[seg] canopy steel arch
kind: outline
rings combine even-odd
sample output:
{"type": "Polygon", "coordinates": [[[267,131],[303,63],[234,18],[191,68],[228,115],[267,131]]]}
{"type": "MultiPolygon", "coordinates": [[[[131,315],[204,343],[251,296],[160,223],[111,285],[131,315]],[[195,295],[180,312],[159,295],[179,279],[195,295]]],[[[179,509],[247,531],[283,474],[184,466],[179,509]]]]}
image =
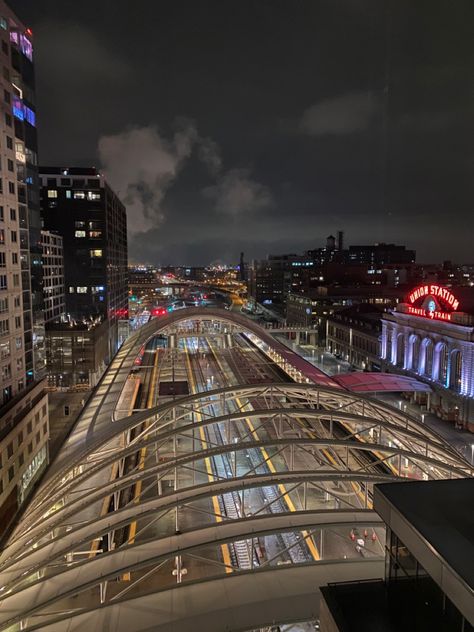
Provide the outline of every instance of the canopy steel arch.
{"type": "MultiPolygon", "coordinates": [[[[396,435],[398,433],[406,438],[419,441],[425,451],[441,451],[445,457],[454,464],[459,465],[459,455],[448,450],[435,438],[424,432],[425,428],[420,423],[414,431],[409,424],[399,425],[383,419],[346,412],[347,409],[339,408],[332,410],[325,408],[315,409],[286,407],[284,401],[278,408],[258,409],[230,413],[214,417],[208,417],[200,421],[177,427],[177,423],[194,412],[198,412],[203,416],[203,407],[189,410],[185,408],[185,403],[178,403],[174,405],[164,405],[123,418],[109,426],[106,435],[101,436],[94,446],[90,446],[74,461],[68,465],[69,471],[90,461],[94,454],[107,444],[111,439],[139,426],[145,421],[149,422],[146,432],[147,436],[156,433],[147,442],[139,441],[140,436],[124,448],[117,448],[109,458],[106,453],[101,454],[101,460],[95,469],[109,465],[116,458],[123,458],[139,447],[152,444],[175,434],[182,434],[193,428],[224,422],[256,417],[282,415],[287,419],[298,417],[318,420],[322,422],[342,421],[348,424],[363,424],[369,427],[377,425],[396,435]],[[172,409],[184,411],[170,420],[161,422],[172,409]]],[[[240,398],[249,390],[251,395],[258,396],[258,390],[254,388],[250,390],[244,386],[239,389],[218,389],[187,401],[204,400],[205,406],[212,403],[211,398],[227,392],[237,392],[240,398]]],[[[54,487],[59,495],[77,485],[82,478],[77,476],[73,479],[69,479],[58,491],[56,482],[54,487]]],[[[282,392],[293,395],[292,389],[286,389],[283,384],[282,392]]],[[[48,490],[48,503],[56,497],[49,492],[52,486],[48,490]]],[[[310,431],[312,428],[301,428],[301,432],[310,431]]],[[[86,471],[85,476],[90,476],[94,470],[92,465],[89,475],[86,471]]],[[[62,477],[67,476],[68,471],[63,469],[62,477]]],[[[360,430],[352,435],[362,434],[365,430],[360,430]]]]}
{"type": "Polygon", "coordinates": [[[360,417],[387,420],[400,420],[400,428],[414,428],[425,436],[429,436],[433,444],[438,443],[445,453],[449,453],[459,461],[459,455],[434,432],[422,424],[387,405],[372,400],[366,396],[315,385],[291,383],[280,383],[282,384],[241,385],[216,389],[191,395],[142,411],[108,424],[102,431],[95,432],[93,437],[83,446],[79,446],[64,465],[47,479],[31,506],[33,509],[42,496],[49,496],[50,490],[55,489],[58,483],[70,470],[82,464],[89,455],[126,429],[130,429],[156,417],[158,421],[172,410],[183,411],[175,417],[177,421],[194,411],[185,409],[187,405],[194,407],[198,402],[202,402],[200,407],[193,408],[202,414],[203,408],[213,406],[212,398],[224,397],[228,403],[237,397],[261,397],[268,395],[272,398],[279,396],[303,399],[307,405],[315,404],[327,411],[332,410],[342,416],[349,406],[360,406],[360,417]]]}
{"type": "MultiPolygon", "coordinates": [[[[346,469],[336,471],[332,470],[280,472],[231,478],[185,487],[174,493],[145,500],[137,505],[130,504],[104,516],[85,522],[76,523],[69,521],[62,525],[54,524],[46,524],[39,534],[30,534],[27,551],[19,549],[21,544],[12,551],[7,551],[0,570],[4,588],[17,581],[25,581],[28,577],[56,559],[108,532],[126,526],[132,521],[149,517],[161,512],[166,512],[179,506],[184,507],[197,501],[234,491],[247,492],[253,489],[267,487],[277,483],[297,485],[333,482],[340,482],[372,484],[404,479],[393,475],[367,472],[353,472],[346,469]],[[58,535],[49,535],[55,531],[58,535]]],[[[354,511],[362,509],[346,502],[354,511]]],[[[289,515],[297,515],[300,511],[294,511],[289,515]]],[[[303,506],[302,513],[307,510],[303,506]]]]}
{"type": "MultiPolygon", "coordinates": [[[[175,436],[184,436],[197,428],[244,419],[250,419],[268,416],[271,422],[276,416],[289,420],[294,418],[315,419],[329,425],[334,422],[330,411],[299,408],[274,408],[272,409],[244,411],[207,418],[201,421],[167,429],[174,424],[173,420],[154,430],[153,423],[146,429],[146,437],[142,435],[140,440],[135,439],[132,443],[109,452],[99,453],[100,458],[93,461],[91,467],[73,478],[68,479],[65,483],[57,492],[56,496],[50,496],[49,501],[61,498],[65,493],[69,493],[82,482],[100,470],[110,466],[116,461],[124,458],[142,448],[165,442],[175,436]],[[161,428],[165,428],[165,432],[160,432],[161,428]]],[[[404,438],[418,441],[425,455],[431,452],[435,453],[442,450],[441,446],[430,439],[414,431],[383,420],[372,418],[362,418],[356,415],[344,413],[337,413],[337,421],[342,421],[348,424],[364,424],[368,427],[351,433],[352,437],[359,435],[376,426],[384,429],[395,436],[399,434],[404,438]]],[[[115,436],[119,436],[123,432],[140,425],[142,421],[138,422],[131,417],[121,420],[124,424],[117,425],[115,436]]],[[[447,464],[460,468],[459,457],[443,454],[447,459],[447,464]]],[[[315,432],[311,427],[299,427],[301,434],[315,432]]],[[[95,455],[93,450],[86,459],[95,455]]],[[[124,476],[123,481],[128,477],[124,476]]]]}
{"type": "Polygon", "coordinates": [[[379,527],[382,521],[373,512],[348,510],[335,512],[321,511],[311,511],[288,515],[268,515],[245,518],[218,526],[211,525],[155,541],[151,550],[148,541],[128,547],[122,551],[115,550],[88,560],[71,564],[56,574],[48,577],[40,577],[29,582],[23,587],[13,589],[0,597],[0,631],[63,599],[130,571],[137,571],[173,557],[178,553],[184,555],[207,546],[214,546],[248,537],[258,537],[290,531],[299,531],[316,527],[325,529],[338,528],[359,525],[370,528],[379,527]]]}
{"type": "MultiPolygon", "coordinates": [[[[30,615],[24,604],[37,602],[44,609],[71,595],[76,595],[93,585],[102,584],[115,575],[159,563],[156,548],[164,543],[157,535],[135,542],[130,536],[115,549],[99,555],[95,553],[79,564],[71,561],[84,544],[104,537],[140,520],[143,534],[153,521],[181,508],[196,512],[197,502],[227,495],[248,493],[252,490],[277,487],[284,499],[311,485],[337,499],[332,484],[343,485],[339,492],[354,501],[363,484],[367,498],[369,487],[375,482],[400,479],[402,457],[429,477],[470,476],[473,470],[434,433],[401,412],[363,396],[339,388],[327,377],[322,384],[277,384],[237,385],[194,394],[118,419],[114,419],[114,411],[135,358],[143,344],[157,333],[181,321],[213,318],[213,311],[218,311],[218,320],[235,322],[235,316],[216,310],[190,310],[150,323],[127,341],[115,357],[75,429],[64,451],[53,467],[0,558],[0,617],[10,615],[16,602],[16,623],[30,615]],[[224,476],[215,471],[208,482],[195,484],[188,471],[197,472],[201,464],[212,459],[225,459],[250,450],[280,458],[280,463],[270,471],[257,471],[258,465],[239,472],[235,469],[224,476]],[[224,434],[222,443],[193,438],[197,429],[231,426],[244,420],[257,420],[275,430],[263,441],[251,430],[233,442],[224,434]],[[126,458],[155,446],[155,456],[169,444],[174,446],[163,462],[148,460],[115,478],[104,482],[99,475],[124,463],[126,458]],[[119,504],[103,515],[87,515],[86,510],[139,484],[141,492],[123,506],[119,504]],[[147,481],[154,483],[174,472],[174,492],[146,497],[147,481]],[[294,468],[291,456],[296,450],[311,457],[315,463],[309,470],[294,468]],[[398,471],[379,471],[380,464],[398,458],[398,471]],[[347,436],[338,439],[332,432],[332,424],[344,424],[347,436]],[[177,440],[185,439],[192,447],[181,453],[176,450],[177,440]],[[287,436],[277,428],[282,419],[296,436],[287,436]],[[334,454],[332,465],[320,457],[326,449],[334,454]],[[376,454],[377,461],[367,462],[357,457],[369,453],[376,454]],[[365,436],[374,427],[382,429],[376,438],[365,436]],[[97,569],[103,569],[103,582],[97,578],[97,569]],[[222,414],[218,415],[213,408],[220,402],[222,414]],[[138,560],[136,551],[144,555],[138,560]]],[[[259,509],[251,515],[222,517],[213,527],[216,543],[226,542],[231,531],[236,542],[247,536],[246,525],[258,518],[259,509]]],[[[264,515],[269,524],[277,525],[279,520],[297,521],[307,512],[306,501],[286,511],[264,515]]],[[[188,534],[179,534],[171,538],[167,555],[180,557],[188,534]]],[[[240,316],[247,330],[251,329],[263,339],[267,332],[240,316]]],[[[88,611],[96,611],[98,603],[92,603],[88,611]]],[[[354,512],[359,508],[345,500],[354,512]]],[[[274,347],[279,344],[272,339],[267,343],[274,347]]]]}

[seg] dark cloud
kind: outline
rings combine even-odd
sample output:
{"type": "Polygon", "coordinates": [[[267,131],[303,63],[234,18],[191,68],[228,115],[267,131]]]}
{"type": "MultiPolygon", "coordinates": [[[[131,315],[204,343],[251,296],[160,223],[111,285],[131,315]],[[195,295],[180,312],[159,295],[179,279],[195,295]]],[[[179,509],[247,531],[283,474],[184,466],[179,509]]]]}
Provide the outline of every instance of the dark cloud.
{"type": "Polygon", "coordinates": [[[113,185],[128,202],[131,228],[130,251],[133,259],[196,264],[219,258],[236,261],[242,249],[251,257],[279,251],[294,251],[322,244],[327,234],[345,228],[348,243],[395,240],[417,249],[421,260],[472,259],[467,227],[472,222],[474,122],[474,42],[471,31],[474,20],[473,0],[304,0],[290,5],[284,0],[206,1],[183,0],[131,3],[127,0],[15,0],[14,7],[35,32],[41,163],[103,164],[113,185]]]}
{"type": "Polygon", "coordinates": [[[250,172],[246,169],[232,169],[219,178],[218,182],[214,185],[208,187],[203,190],[204,195],[213,201],[218,212],[234,216],[242,214],[252,214],[257,212],[272,205],[272,197],[268,188],[252,179],[250,172]]]}
{"type": "Polygon", "coordinates": [[[370,126],[379,106],[377,100],[371,92],[358,92],[322,100],[305,110],[300,122],[300,130],[312,136],[347,134],[366,131],[370,126]]]}

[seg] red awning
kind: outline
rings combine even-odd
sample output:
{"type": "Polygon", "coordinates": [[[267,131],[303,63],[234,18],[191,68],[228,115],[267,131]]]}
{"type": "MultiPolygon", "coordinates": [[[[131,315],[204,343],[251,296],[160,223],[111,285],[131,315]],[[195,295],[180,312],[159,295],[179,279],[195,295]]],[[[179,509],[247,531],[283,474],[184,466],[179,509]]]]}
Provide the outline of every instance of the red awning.
{"type": "Polygon", "coordinates": [[[388,373],[356,372],[334,376],[331,378],[340,385],[348,390],[355,392],[399,392],[408,391],[431,392],[431,388],[429,385],[409,376],[404,376],[388,373]]]}

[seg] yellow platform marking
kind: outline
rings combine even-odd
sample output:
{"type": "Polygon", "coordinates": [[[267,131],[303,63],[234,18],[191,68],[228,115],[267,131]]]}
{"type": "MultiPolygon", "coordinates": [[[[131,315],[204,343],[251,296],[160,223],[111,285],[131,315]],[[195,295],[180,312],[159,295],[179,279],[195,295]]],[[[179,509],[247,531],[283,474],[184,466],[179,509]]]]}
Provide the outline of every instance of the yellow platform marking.
{"type": "MultiPolygon", "coordinates": [[[[128,411],[128,415],[131,415],[134,407],[138,391],[140,384],[140,379],[134,378],[136,382],[132,394],[131,402],[128,411]]],[[[103,499],[100,516],[104,516],[108,512],[108,508],[110,501],[110,496],[108,496],[103,499]]],[[[109,482],[113,481],[116,477],[118,467],[118,463],[114,461],[111,471],[109,482]]],[[[93,557],[96,555],[98,547],[98,539],[95,539],[92,543],[91,547],[91,551],[89,557],[93,557]]],[[[124,441],[123,436],[120,439],[120,447],[124,447],[124,441]]]]}
{"type": "MultiPolygon", "coordinates": [[[[311,537],[307,531],[302,531],[303,537],[306,537],[306,542],[314,559],[316,560],[320,560],[320,554],[311,537]]],[[[296,508],[287,491],[285,486],[282,484],[278,484],[278,488],[283,497],[283,498],[291,512],[295,512],[296,508]]],[[[259,448],[264,459],[272,473],[276,473],[277,471],[272,462],[265,448],[259,448]]],[[[258,435],[250,419],[245,417],[245,420],[251,433],[258,442],[259,439],[258,435]]],[[[212,349],[211,345],[208,346],[224,376],[225,374],[222,365],[212,349]]],[[[239,398],[237,396],[235,400],[241,410],[244,410],[244,406],[239,398]]]]}
{"type": "MultiPolygon", "coordinates": [[[[151,408],[154,404],[155,399],[156,377],[158,365],[158,349],[155,349],[155,355],[151,377],[150,387],[147,399],[147,408],[151,408]]],[[[141,493],[143,481],[140,478],[135,485],[133,503],[138,504],[141,493]]],[[[137,524],[136,520],[130,524],[129,535],[127,542],[129,544],[133,544],[136,536],[137,524]]],[[[145,465],[145,459],[147,450],[146,446],[140,450],[138,470],[143,470],[145,465]]],[[[130,581],[131,576],[129,572],[122,574],[122,581],[130,581]]],[[[146,427],[149,422],[145,422],[146,427]]],[[[145,439],[148,437],[145,434],[145,439]]]]}
{"type": "MultiPolygon", "coordinates": [[[[232,572],[232,563],[230,555],[229,546],[226,544],[221,544],[221,549],[227,574],[232,572]]],[[[186,359],[188,367],[188,372],[191,382],[191,389],[193,393],[198,393],[194,378],[188,352],[186,352],[186,359]]],[[[221,522],[223,520],[217,496],[213,496],[212,500],[216,522],[221,522]]],[[[209,481],[213,482],[215,479],[212,469],[210,458],[208,456],[204,459],[209,481]]],[[[206,449],[208,444],[205,437],[204,429],[199,425],[199,431],[202,448],[206,449]]],[[[195,414],[198,422],[202,422],[202,415],[197,410],[195,414]]]]}

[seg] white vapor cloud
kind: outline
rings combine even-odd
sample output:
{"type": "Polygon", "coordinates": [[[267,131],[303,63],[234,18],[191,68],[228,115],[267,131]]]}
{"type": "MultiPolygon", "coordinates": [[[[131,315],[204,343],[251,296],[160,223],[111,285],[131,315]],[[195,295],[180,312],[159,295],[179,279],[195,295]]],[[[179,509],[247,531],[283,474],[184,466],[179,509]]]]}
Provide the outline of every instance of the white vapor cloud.
{"type": "Polygon", "coordinates": [[[104,172],[108,181],[127,207],[129,232],[136,233],[148,230],[158,225],[163,218],[162,203],[167,190],[176,178],[179,172],[190,155],[198,137],[196,129],[192,123],[187,122],[176,132],[171,140],[164,138],[155,127],[136,127],[113,135],[101,137],[99,141],[99,155],[104,172]]]}
{"type": "Polygon", "coordinates": [[[205,196],[213,200],[217,211],[231,216],[235,216],[245,213],[250,213],[258,211],[271,205],[273,200],[270,191],[263,185],[252,179],[248,170],[244,169],[231,169],[225,173],[220,177],[215,185],[205,188],[203,192],[205,196]]]}
{"type": "Polygon", "coordinates": [[[323,100],[306,109],[302,116],[299,126],[301,132],[314,136],[346,134],[363,131],[368,128],[378,107],[378,102],[374,95],[369,92],[354,92],[342,96],[323,100]]]}

